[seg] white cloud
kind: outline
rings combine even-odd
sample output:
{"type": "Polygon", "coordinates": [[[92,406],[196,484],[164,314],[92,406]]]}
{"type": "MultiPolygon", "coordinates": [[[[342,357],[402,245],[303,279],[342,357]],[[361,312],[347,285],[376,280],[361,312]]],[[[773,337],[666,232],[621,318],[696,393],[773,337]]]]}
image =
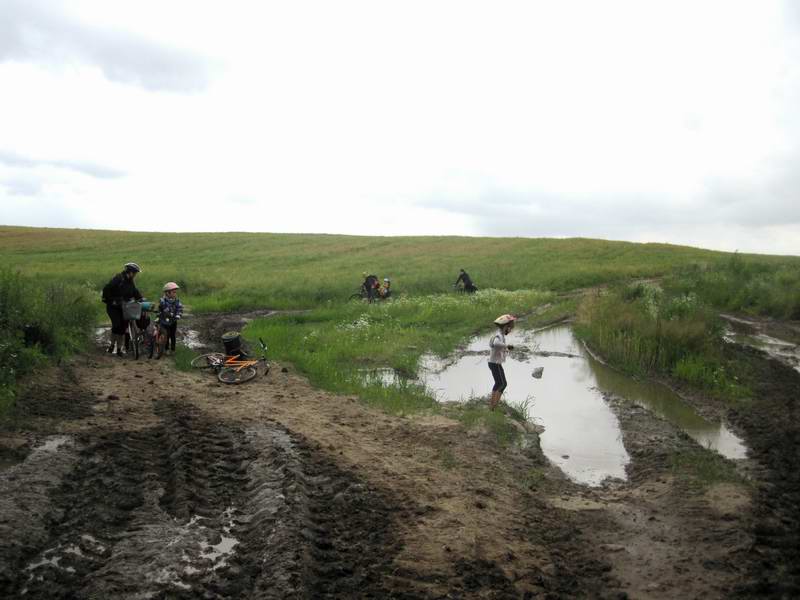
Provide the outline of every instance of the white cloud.
{"type": "MultiPolygon", "coordinates": [[[[84,226],[176,230],[318,231],[352,233],[582,236],[641,240],[645,231],[653,240],[730,248],[722,230],[733,227],[754,251],[800,253],[800,237],[793,237],[800,189],[797,102],[800,98],[800,19],[789,20],[788,4],[777,2],[501,2],[490,5],[470,2],[325,2],[196,4],[141,2],[134,5],[78,0],[44,16],[42,4],[12,3],[19,21],[9,30],[45,33],[68,53],[48,52],[28,38],[0,46],[0,85],[14,92],[3,98],[1,156],[22,157],[38,165],[6,165],[2,221],[19,223],[31,217],[8,197],[29,194],[63,204],[84,226]],[[174,215],[144,223],[121,222],[113,202],[136,202],[165,206],[174,215]],[[98,168],[126,176],[101,180],[86,173],[98,168]]],[[[57,227],[60,212],[54,210],[46,224],[57,227]]]]}

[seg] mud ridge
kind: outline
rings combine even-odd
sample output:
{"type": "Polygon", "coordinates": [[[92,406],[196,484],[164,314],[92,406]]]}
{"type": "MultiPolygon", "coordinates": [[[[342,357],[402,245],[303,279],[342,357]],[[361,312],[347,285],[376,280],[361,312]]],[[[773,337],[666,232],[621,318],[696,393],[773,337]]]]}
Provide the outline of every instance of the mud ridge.
{"type": "Polygon", "coordinates": [[[4,472],[0,553],[0,592],[5,597],[48,598],[139,598],[154,597],[195,598],[306,598],[393,597],[385,578],[398,546],[393,536],[394,520],[406,510],[391,503],[380,493],[337,467],[303,440],[271,421],[244,429],[212,421],[193,406],[159,401],[155,407],[161,425],[144,430],[84,436],[80,444],[62,442],[63,448],[32,452],[27,461],[4,472]]]}
{"type": "Polygon", "coordinates": [[[746,433],[754,458],[765,467],[765,472],[758,483],[754,513],[754,543],[748,550],[748,564],[749,576],[737,591],[742,598],[755,597],[796,598],[800,596],[800,473],[797,466],[800,462],[800,373],[776,360],[766,359],[764,353],[753,349],[739,347],[727,349],[748,366],[750,373],[749,380],[755,382],[752,407],[747,410],[733,411],[732,418],[746,433]]]}

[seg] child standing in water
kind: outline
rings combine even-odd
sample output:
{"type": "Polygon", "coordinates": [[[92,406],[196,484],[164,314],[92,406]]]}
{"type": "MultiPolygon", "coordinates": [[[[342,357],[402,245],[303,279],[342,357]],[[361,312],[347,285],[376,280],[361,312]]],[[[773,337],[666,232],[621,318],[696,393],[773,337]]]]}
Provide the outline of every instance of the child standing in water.
{"type": "Polygon", "coordinates": [[[505,360],[508,351],[513,350],[513,346],[506,343],[505,337],[513,328],[516,320],[515,316],[508,314],[504,314],[493,321],[499,329],[496,333],[490,340],[490,349],[491,351],[488,363],[494,380],[489,408],[493,411],[499,403],[501,395],[507,386],[504,370],[502,364],[505,360]]]}
{"type": "Polygon", "coordinates": [[[183,310],[183,305],[177,297],[177,291],[180,287],[174,282],[168,282],[163,286],[164,296],[160,299],[159,306],[159,316],[158,320],[159,332],[159,340],[156,359],[161,358],[162,353],[171,347],[173,354],[175,350],[176,340],[177,322],[181,318],[183,310]]]}

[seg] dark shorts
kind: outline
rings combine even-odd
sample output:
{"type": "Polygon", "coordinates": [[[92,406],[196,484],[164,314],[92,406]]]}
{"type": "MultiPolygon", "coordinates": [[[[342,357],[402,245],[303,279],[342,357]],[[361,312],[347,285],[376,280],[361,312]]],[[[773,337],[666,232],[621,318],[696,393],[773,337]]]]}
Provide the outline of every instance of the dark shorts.
{"type": "Polygon", "coordinates": [[[502,392],[507,388],[507,383],[503,368],[501,364],[495,363],[488,363],[489,367],[494,379],[494,385],[492,389],[493,392],[498,391],[502,392]]]}

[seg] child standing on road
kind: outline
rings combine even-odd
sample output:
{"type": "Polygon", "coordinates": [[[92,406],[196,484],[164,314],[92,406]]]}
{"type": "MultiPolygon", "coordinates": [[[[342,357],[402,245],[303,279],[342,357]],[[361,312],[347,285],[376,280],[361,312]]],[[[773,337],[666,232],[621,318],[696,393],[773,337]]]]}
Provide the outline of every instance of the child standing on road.
{"type": "Polygon", "coordinates": [[[177,297],[177,291],[180,287],[174,282],[168,282],[163,286],[164,296],[160,299],[159,306],[159,339],[158,350],[156,358],[159,359],[164,351],[171,349],[174,354],[176,342],[177,321],[182,317],[183,310],[183,306],[181,302],[177,297]]]}
{"type": "Polygon", "coordinates": [[[488,363],[494,380],[489,408],[493,411],[499,403],[501,395],[507,386],[504,370],[502,364],[505,360],[508,351],[513,350],[513,346],[506,343],[505,336],[513,329],[516,319],[515,315],[505,314],[494,320],[494,322],[498,328],[497,332],[490,340],[490,355],[488,363]]]}

